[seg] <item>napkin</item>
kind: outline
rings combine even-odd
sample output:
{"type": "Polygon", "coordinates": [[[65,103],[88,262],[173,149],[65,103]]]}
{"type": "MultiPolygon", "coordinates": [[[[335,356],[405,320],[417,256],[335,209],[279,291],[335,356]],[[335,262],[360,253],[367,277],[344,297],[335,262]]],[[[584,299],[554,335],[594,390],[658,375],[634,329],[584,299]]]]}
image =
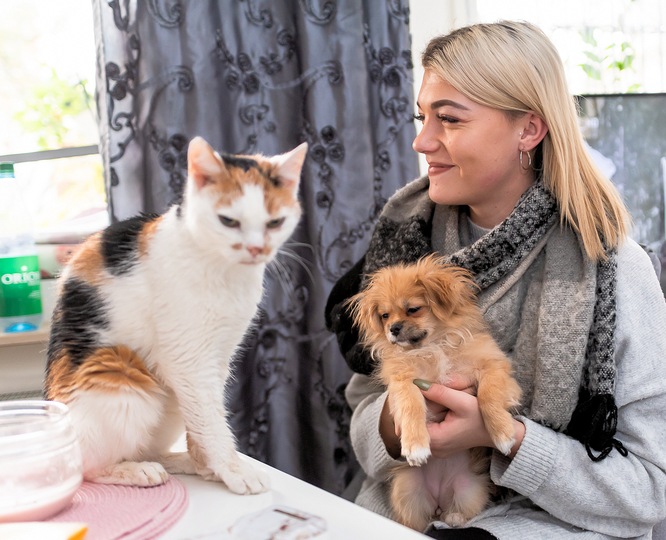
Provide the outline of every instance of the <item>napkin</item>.
{"type": "Polygon", "coordinates": [[[33,540],[37,539],[60,540],[81,540],[86,536],[87,526],[83,523],[59,523],[37,522],[23,522],[21,523],[14,523],[0,524],[0,540],[33,540]]]}

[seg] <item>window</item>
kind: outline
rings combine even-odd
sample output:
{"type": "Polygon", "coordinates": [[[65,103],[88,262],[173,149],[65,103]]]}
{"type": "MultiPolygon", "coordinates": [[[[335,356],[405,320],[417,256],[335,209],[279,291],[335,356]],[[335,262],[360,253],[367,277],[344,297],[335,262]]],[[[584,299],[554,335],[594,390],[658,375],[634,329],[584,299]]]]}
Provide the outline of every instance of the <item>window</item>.
{"type": "Polygon", "coordinates": [[[546,33],[556,46],[564,63],[570,90],[575,94],[654,93],[666,92],[666,3],[660,0],[560,0],[556,2],[549,0],[534,0],[528,3],[521,0],[476,0],[476,8],[479,22],[490,22],[502,19],[526,20],[538,25],[546,33]]]}
{"type": "Polygon", "coordinates": [[[16,176],[25,201],[31,212],[38,242],[70,243],[108,224],[101,157],[98,153],[98,133],[94,100],[95,68],[95,49],[91,0],[61,0],[57,3],[38,0],[0,0],[0,71],[3,75],[0,87],[0,162],[14,162],[16,176]]]}

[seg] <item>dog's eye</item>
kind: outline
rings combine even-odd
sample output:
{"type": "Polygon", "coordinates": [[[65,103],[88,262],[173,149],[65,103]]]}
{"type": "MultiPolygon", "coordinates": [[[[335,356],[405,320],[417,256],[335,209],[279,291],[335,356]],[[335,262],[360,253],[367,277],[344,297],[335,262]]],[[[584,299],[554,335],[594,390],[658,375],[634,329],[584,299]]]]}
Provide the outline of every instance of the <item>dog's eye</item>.
{"type": "Polygon", "coordinates": [[[416,306],[418,307],[413,307],[408,309],[407,312],[407,314],[413,314],[417,312],[421,309],[421,306],[416,306]]]}
{"type": "Polygon", "coordinates": [[[385,320],[389,318],[389,314],[387,313],[383,313],[381,316],[381,318],[385,320]]]}

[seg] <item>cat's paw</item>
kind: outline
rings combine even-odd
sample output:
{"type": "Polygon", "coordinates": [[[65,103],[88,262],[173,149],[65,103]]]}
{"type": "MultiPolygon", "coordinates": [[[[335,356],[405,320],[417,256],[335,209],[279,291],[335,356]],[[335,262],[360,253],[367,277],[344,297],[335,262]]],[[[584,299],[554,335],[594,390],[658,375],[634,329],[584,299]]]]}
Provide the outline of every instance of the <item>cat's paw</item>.
{"type": "Polygon", "coordinates": [[[256,469],[249,464],[240,460],[237,460],[224,464],[219,471],[218,475],[231,491],[240,495],[262,493],[266,491],[270,488],[270,481],[267,475],[262,471],[256,469]]]}
{"type": "Polygon", "coordinates": [[[410,466],[419,466],[424,465],[427,461],[431,454],[429,447],[418,446],[416,445],[409,446],[403,445],[401,452],[402,456],[406,458],[407,461],[410,466]]]}
{"type": "Polygon", "coordinates": [[[144,487],[155,486],[163,484],[168,480],[168,474],[161,464],[154,462],[129,462],[125,461],[105,468],[97,471],[88,471],[85,475],[85,480],[96,483],[137,486],[144,487]]]}
{"type": "Polygon", "coordinates": [[[137,463],[138,466],[134,472],[134,478],[137,482],[133,485],[146,486],[154,486],[163,484],[167,482],[169,476],[167,472],[161,464],[154,462],[143,462],[141,463],[137,463]]]}

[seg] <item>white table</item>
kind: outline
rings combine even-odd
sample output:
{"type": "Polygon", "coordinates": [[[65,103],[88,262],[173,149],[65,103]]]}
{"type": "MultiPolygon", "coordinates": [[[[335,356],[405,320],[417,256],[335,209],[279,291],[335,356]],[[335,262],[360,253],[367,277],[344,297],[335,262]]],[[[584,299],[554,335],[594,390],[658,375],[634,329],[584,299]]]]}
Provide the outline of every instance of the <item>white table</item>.
{"type": "Polygon", "coordinates": [[[409,540],[425,539],[423,535],[298,479],[250,458],[245,458],[251,461],[254,466],[263,470],[271,477],[271,488],[267,493],[242,496],[233,494],[222,483],[206,482],[197,476],[177,475],[187,488],[189,495],[189,507],[179,522],[164,535],[160,540],[185,540],[194,536],[226,530],[232,524],[241,516],[259,511],[273,505],[283,505],[324,518],[328,526],[328,532],[314,538],[318,540],[392,539],[409,540]]]}

